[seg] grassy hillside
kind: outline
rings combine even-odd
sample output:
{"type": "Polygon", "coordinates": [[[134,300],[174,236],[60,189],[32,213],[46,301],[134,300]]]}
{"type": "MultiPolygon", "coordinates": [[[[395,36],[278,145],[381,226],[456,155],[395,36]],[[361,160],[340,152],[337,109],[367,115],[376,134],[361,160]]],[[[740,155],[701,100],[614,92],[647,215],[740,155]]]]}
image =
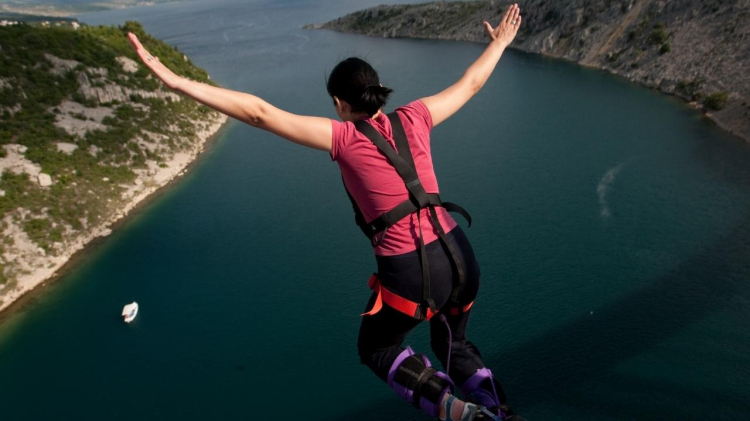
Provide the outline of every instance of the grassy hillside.
{"type": "Polygon", "coordinates": [[[17,276],[33,271],[34,265],[24,256],[23,243],[33,242],[41,256],[55,256],[65,251],[68,245],[109,219],[138,192],[134,189],[153,182],[148,178],[180,151],[192,150],[201,140],[197,134],[216,113],[165,90],[138,60],[126,37],[128,31],[135,32],[149,50],[177,73],[198,81],[209,82],[207,72],[194,66],[189,59],[176,49],[146,34],[139,24],[130,21],[121,27],[82,27],[77,30],[60,27],[45,28],[22,25],[0,28],[0,201],[0,294],[11,289],[17,276]],[[39,174],[48,174],[52,185],[44,186],[39,174]]]}

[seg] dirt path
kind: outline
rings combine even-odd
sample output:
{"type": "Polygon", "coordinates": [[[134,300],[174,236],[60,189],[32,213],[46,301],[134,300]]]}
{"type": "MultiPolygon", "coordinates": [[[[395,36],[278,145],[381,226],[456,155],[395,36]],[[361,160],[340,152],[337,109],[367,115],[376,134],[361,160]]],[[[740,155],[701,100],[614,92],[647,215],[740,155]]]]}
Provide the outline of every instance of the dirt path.
{"type": "Polygon", "coordinates": [[[615,27],[609,38],[603,44],[600,48],[591,48],[585,58],[580,62],[583,64],[589,65],[593,63],[596,58],[605,54],[616,42],[622,35],[625,30],[633,24],[633,23],[647,6],[652,3],[653,0],[637,0],[628,12],[621,24],[615,27]]]}

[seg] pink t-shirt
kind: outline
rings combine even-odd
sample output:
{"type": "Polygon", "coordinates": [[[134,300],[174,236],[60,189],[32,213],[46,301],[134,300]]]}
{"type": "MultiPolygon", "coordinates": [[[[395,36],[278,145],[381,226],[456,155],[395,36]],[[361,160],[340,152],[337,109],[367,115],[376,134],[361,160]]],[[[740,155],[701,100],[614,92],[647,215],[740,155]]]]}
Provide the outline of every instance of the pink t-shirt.
{"type": "MultiPolygon", "coordinates": [[[[357,203],[366,221],[371,221],[409,198],[409,194],[402,179],[387,159],[367,137],[357,131],[353,123],[332,120],[333,134],[331,156],[339,165],[346,187],[357,203]]],[[[404,127],[419,178],[427,193],[439,193],[438,185],[433,167],[430,146],[430,132],[432,128],[432,120],[429,110],[421,101],[416,101],[396,109],[404,127]]],[[[374,250],[377,255],[395,255],[407,253],[419,248],[419,230],[416,212],[398,222],[388,230],[374,250]]],[[[388,142],[395,149],[391,125],[386,115],[382,113],[376,118],[366,119],[388,142]]],[[[421,209],[422,234],[425,245],[439,238],[436,228],[428,221],[429,209],[421,209]]],[[[454,228],[456,223],[446,210],[441,207],[436,207],[438,218],[446,233],[454,228]]]]}

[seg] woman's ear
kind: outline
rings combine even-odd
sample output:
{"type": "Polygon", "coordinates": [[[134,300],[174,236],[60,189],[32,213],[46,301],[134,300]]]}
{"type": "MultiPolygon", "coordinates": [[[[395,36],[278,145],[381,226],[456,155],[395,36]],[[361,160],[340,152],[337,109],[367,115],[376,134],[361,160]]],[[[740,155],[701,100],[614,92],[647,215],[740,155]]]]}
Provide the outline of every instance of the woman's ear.
{"type": "Polygon", "coordinates": [[[338,111],[344,113],[350,113],[351,111],[351,106],[345,101],[340,100],[339,98],[334,96],[333,98],[334,100],[334,104],[337,110],[338,111]]]}
{"type": "Polygon", "coordinates": [[[345,101],[339,99],[338,97],[334,96],[333,99],[335,108],[338,114],[342,119],[346,119],[351,114],[352,110],[350,105],[345,101]]]}

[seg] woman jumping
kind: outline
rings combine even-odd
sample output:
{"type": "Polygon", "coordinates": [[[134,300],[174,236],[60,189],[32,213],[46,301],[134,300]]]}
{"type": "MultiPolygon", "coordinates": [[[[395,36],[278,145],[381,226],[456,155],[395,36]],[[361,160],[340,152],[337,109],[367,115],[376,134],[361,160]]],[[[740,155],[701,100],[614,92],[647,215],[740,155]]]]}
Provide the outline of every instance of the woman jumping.
{"type": "Polygon", "coordinates": [[[476,346],[466,339],[466,330],[471,307],[479,288],[479,267],[467,237],[448,212],[455,210],[471,221],[464,209],[440,199],[430,151],[430,131],[462,108],[485,84],[506,48],[514,40],[521,22],[520,9],[517,4],[509,7],[496,28],[483,22],[491,43],[457,82],[438,94],[417,100],[386,115],[382,112],[392,90],[381,85],[377,72],[363,60],[351,57],[339,63],[330,74],[327,88],[341,122],[325,118],[296,115],[279,109],[253,95],[228,90],[189,80],[176,75],[146,50],[132,33],[128,36],[141,60],[167,87],[238,120],[307,147],[327,151],[340,168],[345,186],[355,211],[357,224],[372,242],[378,270],[369,280],[373,293],[362,319],[358,343],[360,360],[403,398],[439,420],[524,420],[508,407],[501,385],[484,363],[476,346]],[[431,344],[446,373],[435,370],[426,357],[402,346],[405,336],[423,320],[430,320],[431,344]],[[457,385],[467,401],[459,400],[453,393],[457,385]]]}

